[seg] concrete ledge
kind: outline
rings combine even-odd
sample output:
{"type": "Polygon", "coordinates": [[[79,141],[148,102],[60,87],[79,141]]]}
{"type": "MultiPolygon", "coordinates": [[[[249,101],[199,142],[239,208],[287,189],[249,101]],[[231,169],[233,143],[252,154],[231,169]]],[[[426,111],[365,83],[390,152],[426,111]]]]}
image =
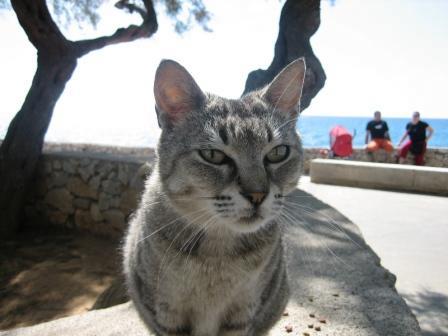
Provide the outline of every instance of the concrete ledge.
{"type": "MultiPolygon", "coordinates": [[[[395,276],[381,266],[379,258],[364,241],[358,228],[338,211],[303,191],[297,190],[289,196],[292,205],[285,226],[289,275],[292,295],[287,310],[289,316],[284,316],[267,335],[274,336],[295,335],[370,336],[420,336],[421,332],[418,323],[404,301],[394,289],[395,276]],[[286,333],[285,328],[289,324],[293,329],[292,333],[286,333]]],[[[0,336],[140,336],[149,335],[136,313],[132,305],[128,303],[123,305],[65,318],[31,327],[0,332],[0,336]]]]}
{"type": "MultiPolygon", "coordinates": [[[[448,168],[448,148],[428,148],[425,154],[425,166],[430,167],[439,167],[448,168]]],[[[318,148],[304,147],[304,172],[309,175],[310,163],[313,159],[322,159],[327,158],[328,155],[321,153],[329,150],[324,147],[318,148]]],[[[371,162],[371,158],[368,157],[365,148],[353,148],[353,153],[350,159],[356,161],[371,162]]],[[[380,163],[395,163],[395,159],[394,156],[388,156],[384,151],[380,150],[374,154],[374,161],[380,163]]],[[[413,165],[413,155],[410,153],[404,164],[413,165]]],[[[343,160],[345,159],[336,157],[332,160],[343,160]]]]}
{"type": "Polygon", "coordinates": [[[377,163],[368,163],[356,161],[348,161],[321,159],[316,159],[311,161],[310,177],[312,182],[319,183],[361,187],[426,193],[448,195],[448,168],[427,167],[377,163]]]}

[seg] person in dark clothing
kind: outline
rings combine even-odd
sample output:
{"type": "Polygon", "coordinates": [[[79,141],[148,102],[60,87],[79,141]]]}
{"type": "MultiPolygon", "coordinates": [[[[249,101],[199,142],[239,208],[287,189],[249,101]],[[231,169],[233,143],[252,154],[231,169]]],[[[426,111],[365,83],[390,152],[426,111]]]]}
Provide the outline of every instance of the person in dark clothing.
{"type": "Polygon", "coordinates": [[[416,165],[424,165],[424,156],[426,151],[427,143],[433,135],[434,131],[432,127],[427,123],[420,120],[420,112],[414,112],[412,118],[411,122],[406,125],[406,130],[399,143],[398,146],[400,149],[398,154],[399,158],[399,163],[404,163],[405,160],[409,151],[414,155],[414,161],[416,165]],[[410,139],[402,146],[401,146],[407,137],[410,139]]]}
{"type": "Polygon", "coordinates": [[[366,128],[366,136],[365,138],[366,150],[368,154],[371,154],[379,149],[383,149],[390,154],[393,150],[393,146],[390,140],[388,123],[381,119],[381,112],[377,111],[374,114],[374,119],[368,122],[366,128]]]}

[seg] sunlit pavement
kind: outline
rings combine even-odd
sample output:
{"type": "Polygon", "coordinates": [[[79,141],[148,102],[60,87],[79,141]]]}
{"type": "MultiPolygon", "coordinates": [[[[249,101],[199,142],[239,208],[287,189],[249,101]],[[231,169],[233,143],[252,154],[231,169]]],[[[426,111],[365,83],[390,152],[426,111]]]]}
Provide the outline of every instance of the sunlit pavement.
{"type": "Polygon", "coordinates": [[[304,176],[299,185],[300,189],[312,194],[324,202],[334,207],[358,225],[366,241],[379,256],[382,261],[382,265],[397,276],[396,288],[405,299],[419,321],[424,335],[448,335],[448,197],[356,188],[310,183],[310,177],[304,176]]]}
{"type": "MultiPolygon", "coordinates": [[[[421,335],[417,321],[404,301],[394,289],[395,278],[380,265],[379,258],[364,241],[357,226],[337,210],[304,191],[296,190],[285,198],[285,207],[279,219],[279,223],[284,225],[284,237],[291,296],[285,313],[269,332],[269,336],[281,336],[291,332],[295,335],[370,336],[417,336],[421,335]]],[[[57,336],[61,335],[84,336],[132,336],[149,335],[131,303],[97,310],[33,326],[0,334],[4,336],[57,336]]]]}

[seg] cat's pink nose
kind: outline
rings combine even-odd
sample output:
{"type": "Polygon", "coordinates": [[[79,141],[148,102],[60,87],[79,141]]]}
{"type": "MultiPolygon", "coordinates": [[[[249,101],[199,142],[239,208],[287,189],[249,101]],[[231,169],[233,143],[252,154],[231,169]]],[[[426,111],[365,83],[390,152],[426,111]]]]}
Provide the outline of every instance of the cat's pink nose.
{"type": "Polygon", "coordinates": [[[253,204],[256,205],[260,205],[266,197],[267,193],[263,192],[254,192],[250,193],[240,193],[253,204]]]}
{"type": "Polygon", "coordinates": [[[262,203],[266,196],[266,193],[262,192],[255,192],[250,194],[252,199],[252,202],[255,203],[262,203]]]}

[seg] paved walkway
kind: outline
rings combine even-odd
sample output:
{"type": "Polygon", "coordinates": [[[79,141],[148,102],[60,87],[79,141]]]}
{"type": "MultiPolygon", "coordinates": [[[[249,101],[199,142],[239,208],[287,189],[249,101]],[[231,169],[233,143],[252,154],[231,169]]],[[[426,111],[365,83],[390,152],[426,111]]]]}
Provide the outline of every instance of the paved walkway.
{"type": "MultiPolygon", "coordinates": [[[[270,332],[270,336],[298,335],[323,336],[420,336],[420,329],[415,318],[404,301],[397,293],[394,287],[395,276],[380,266],[379,258],[365,243],[357,226],[333,208],[305,192],[296,189],[286,200],[289,206],[284,219],[287,228],[286,233],[288,263],[292,295],[285,315],[270,332]]],[[[4,336],[58,336],[62,335],[79,336],[143,336],[148,334],[129,303],[114,307],[54,321],[27,328],[8,331],[0,334],[4,336]]]]}
{"type": "Polygon", "coordinates": [[[382,265],[397,276],[397,290],[406,300],[418,319],[424,335],[431,336],[441,335],[448,336],[448,198],[444,197],[405,193],[326,185],[311,183],[308,176],[301,179],[300,188],[335,208],[358,225],[366,241],[381,259],[382,265]]]}

